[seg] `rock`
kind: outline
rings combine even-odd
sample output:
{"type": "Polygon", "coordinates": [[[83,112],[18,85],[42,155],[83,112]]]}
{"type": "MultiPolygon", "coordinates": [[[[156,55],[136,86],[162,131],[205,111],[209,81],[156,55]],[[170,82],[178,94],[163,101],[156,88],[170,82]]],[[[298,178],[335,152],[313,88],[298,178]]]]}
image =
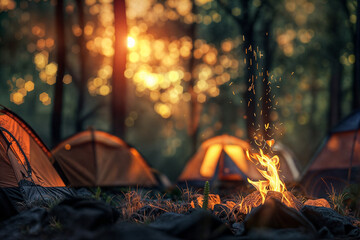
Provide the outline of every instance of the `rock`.
{"type": "Polygon", "coordinates": [[[38,207],[36,207],[29,210],[22,212],[15,216],[1,223],[0,230],[0,239],[25,239],[25,236],[36,236],[40,234],[46,224],[47,213],[45,209],[38,207]]]}
{"type": "Polygon", "coordinates": [[[301,229],[292,229],[286,228],[288,229],[269,229],[258,231],[253,231],[249,232],[246,236],[236,238],[238,239],[255,240],[261,239],[262,240],[275,240],[273,239],[280,240],[310,240],[317,239],[317,238],[313,233],[304,231],[301,229]]]}
{"type": "Polygon", "coordinates": [[[69,199],[65,200],[51,210],[49,214],[50,219],[54,219],[66,229],[74,230],[79,228],[84,229],[96,229],[108,225],[113,224],[119,218],[119,213],[114,209],[108,205],[100,201],[97,201],[93,199],[69,199]]]}
{"type": "Polygon", "coordinates": [[[213,209],[213,211],[214,215],[220,218],[221,219],[225,219],[229,216],[230,210],[226,205],[220,204],[216,204],[213,209]]]}
{"type": "Polygon", "coordinates": [[[84,239],[90,240],[91,239],[98,240],[96,239],[109,240],[117,239],[128,240],[138,239],[157,240],[174,240],[178,238],[172,236],[164,232],[148,226],[140,224],[122,223],[120,224],[116,224],[108,228],[103,229],[87,237],[83,234],[79,234],[75,239],[83,240],[84,239]]]}
{"type": "Polygon", "coordinates": [[[321,207],[331,208],[329,203],[326,199],[322,198],[314,200],[312,200],[310,199],[305,202],[304,205],[312,206],[321,207]]]}
{"type": "MultiPolygon", "coordinates": [[[[215,205],[218,204],[222,203],[221,202],[220,196],[216,194],[209,194],[208,203],[208,209],[209,209],[213,210],[215,205]]],[[[197,202],[200,207],[201,208],[202,208],[203,202],[203,197],[202,195],[198,197],[197,198],[197,202]]]]}
{"type": "Polygon", "coordinates": [[[244,233],[245,229],[244,224],[242,223],[237,223],[239,222],[232,224],[232,227],[234,234],[235,232],[235,236],[240,236],[244,233]]]}
{"type": "Polygon", "coordinates": [[[132,214],[131,219],[135,220],[136,221],[144,222],[148,220],[152,221],[153,220],[157,217],[166,212],[162,209],[158,207],[149,205],[146,205],[137,211],[136,213],[132,214]]]}
{"type": "Polygon", "coordinates": [[[186,215],[182,214],[173,213],[167,212],[169,213],[165,213],[157,218],[154,222],[150,223],[149,226],[159,229],[165,230],[163,229],[165,229],[169,226],[168,223],[171,222],[175,221],[184,217],[186,215]]]}
{"type": "Polygon", "coordinates": [[[360,236],[358,228],[352,225],[350,219],[341,215],[335,211],[329,208],[305,205],[301,210],[301,212],[316,228],[318,230],[322,229],[323,227],[327,227],[330,232],[335,236],[342,236],[346,235],[351,236],[360,236]]]}
{"type": "Polygon", "coordinates": [[[266,200],[264,204],[252,210],[250,214],[249,213],[244,221],[245,228],[245,232],[262,229],[283,229],[287,228],[292,229],[300,229],[307,232],[314,234],[316,233],[314,226],[301,214],[293,208],[288,207],[279,201],[271,198],[266,200]]]}
{"type": "MultiPolygon", "coordinates": [[[[195,211],[189,215],[179,216],[174,217],[173,221],[167,221],[165,225],[164,220],[161,220],[161,217],[153,223],[149,225],[154,228],[155,228],[175,237],[186,239],[216,239],[220,237],[229,236],[233,236],[229,228],[224,224],[217,218],[213,216],[210,212],[199,209],[195,211]],[[158,220],[161,223],[157,223],[158,220]]],[[[165,217],[168,218],[168,216],[165,217]]]]}

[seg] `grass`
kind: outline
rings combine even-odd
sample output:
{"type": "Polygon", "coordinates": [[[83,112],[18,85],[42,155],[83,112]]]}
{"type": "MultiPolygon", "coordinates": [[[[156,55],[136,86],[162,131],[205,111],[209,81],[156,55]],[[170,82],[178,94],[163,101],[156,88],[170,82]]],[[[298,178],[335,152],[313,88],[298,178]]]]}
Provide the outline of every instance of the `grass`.
{"type": "MultiPolygon", "coordinates": [[[[179,187],[175,197],[168,193],[162,193],[150,191],[146,191],[137,189],[123,189],[123,192],[118,193],[110,192],[105,192],[98,188],[94,191],[92,198],[106,203],[117,209],[120,213],[120,220],[146,224],[155,220],[164,213],[168,212],[182,214],[188,214],[192,208],[201,208],[206,209],[229,224],[243,221],[245,216],[242,212],[242,204],[248,192],[233,191],[234,193],[222,197],[221,202],[222,207],[216,209],[216,211],[211,210],[212,203],[209,194],[210,185],[205,183],[203,194],[199,194],[199,190],[195,190],[186,186],[183,190],[179,187]],[[197,204],[198,199],[202,199],[202,205],[197,204]]],[[[354,216],[359,218],[360,214],[360,185],[356,186],[351,186],[341,193],[336,193],[333,187],[327,197],[332,209],[345,216],[354,216]]],[[[60,203],[60,199],[50,199],[49,201],[43,202],[44,201],[35,202],[25,208],[37,206],[43,207],[49,210],[60,203]]],[[[63,226],[57,219],[50,219],[50,225],[52,229],[58,230],[62,230],[63,226]]],[[[308,198],[294,191],[291,191],[303,204],[308,198]]],[[[360,227],[360,220],[358,222],[360,227]]]]}
{"type": "Polygon", "coordinates": [[[340,214],[343,215],[348,215],[349,213],[348,209],[344,203],[345,198],[347,194],[347,193],[344,192],[340,193],[336,193],[333,186],[331,186],[331,191],[332,192],[328,193],[329,202],[332,208],[340,214]]]}

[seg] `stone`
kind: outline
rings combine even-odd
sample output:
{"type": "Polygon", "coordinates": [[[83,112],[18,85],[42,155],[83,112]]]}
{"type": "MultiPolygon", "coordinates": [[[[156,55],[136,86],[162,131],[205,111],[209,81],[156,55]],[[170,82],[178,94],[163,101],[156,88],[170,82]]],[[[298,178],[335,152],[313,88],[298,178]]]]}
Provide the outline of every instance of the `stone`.
{"type": "Polygon", "coordinates": [[[305,205],[301,210],[301,212],[316,228],[318,230],[322,229],[323,227],[327,227],[330,232],[335,236],[355,235],[360,237],[359,233],[359,229],[351,223],[350,218],[341,215],[335,211],[329,208],[324,207],[320,207],[305,205]]]}
{"type": "Polygon", "coordinates": [[[264,204],[252,210],[250,214],[247,215],[244,221],[245,228],[245,232],[247,232],[256,229],[256,230],[263,229],[283,229],[287,228],[294,229],[301,229],[307,232],[316,233],[316,230],[312,224],[298,211],[293,208],[288,207],[276,199],[271,198],[266,200],[264,204]]]}
{"type": "Polygon", "coordinates": [[[47,217],[47,213],[45,209],[39,207],[35,207],[31,209],[23,212],[22,212],[15,216],[1,223],[0,230],[0,239],[23,239],[28,238],[24,236],[36,236],[40,234],[44,227],[47,217]]]}
{"type": "Polygon", "coordinates": [[[58,205],[53,208],[49,213],[49,218],[55,219],[57,221],[66,229],[74,230],[79,228],[86,229],[94,229],[115,223],[119,216],[119,213],[115,209],[108,205],[103,202],[92,199],[79,199],[75,198],[65,200],[58,205]]]}
{"type": "Polygon", "coordinates": [[[322,198],[314,200],[312,200],[310,199],[305,202],[304,205],[312,206],[321,207],[331,208],[330,204],[329,203],[326,199],[322,198]]]}
{"type": "MultiPolygon", "coordinates": [[[[185,239],[216,239],[221,236],[221,237],[228,236],[233,236],[230,229],[223,223],[217,218],[210,213],[210,211],[206,211],[201,209],[198,209],[190,214],[182,216],[171,216],[174,217],[172,221],[168,221],[165,223],[160,216],[155,222],[148,225],[166,233],[174,237],[185,239]]],[[[168,219],[168,216],[164,217],[168,219]]]]}
{"type": "Polygon", "coordinates": [[[136,239],[159,240],[174,240],[179,239],[164,232],[148,226],[147,225],[130,223],[122,223],[120,224],[116,224],[110,227],[100,230],[86,238],[84,234],[80,234],[76,239],[85,239],[89,240],[92,239],[97,240],[95,239],[110,240],[114,239],[131,240],[136,239]]]}

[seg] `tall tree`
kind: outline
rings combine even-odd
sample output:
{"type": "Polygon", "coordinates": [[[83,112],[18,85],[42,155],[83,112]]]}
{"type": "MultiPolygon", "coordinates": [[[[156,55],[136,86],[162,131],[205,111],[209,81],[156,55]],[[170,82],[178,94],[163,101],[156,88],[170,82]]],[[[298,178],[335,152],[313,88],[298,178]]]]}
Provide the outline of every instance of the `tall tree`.
{"type": "Polygon", "coordinates": [[[272,61],[273,51],[274,48],[271,47],[271,40],[270,33],[272,21],[268,19],[264,24],[264,52],[264,62],[262,72],[262,114],[259,115],[262,119],[263,137],[267,139],[271,138],[272,134],[271,129],[272,122],[271,115],[272,104],[271,99],[272,97],[270,84],[269,77],[270,70],[272,61]]]}
{"type": "Polygon", "coordinates": [[[79,132],[83,130],[83,121],[84,119],[82,113],[84,106],[86,87],[86,45],[84,35],[84,31],[85,21],[83,1],[81,0],[76,0],[76,4],[78,12],[78,20],[79,26],[82,31],[82,33],[78,38],[78,44],[80,48],[79,55],[80,65],[80,69],[79,82],[78,89],[79,93],[77,105],[76,124],[76,131],[79,132]]]}
{"type": "MultiPolygon", "coordinates": [[[[196,30],[196,26],[197,24],[195,20],[190,27],[190,34],[189,34],[192,40],[192,44],[191,57],[189,63],[189,71],[191,74],[191,78],[189,82],[188,91],[191,95],[190,104],[190,114],[188,128],[188,132],[190,137],[191,145],[191,154],[195,153],[199,129],[199,125],[201,108],[200,104],[198,103],[197,96],[198,96],[194,90],[195,84],[195,80],[193,72],[195,65],[195,61],[194,54],[195,50],[196,30]]],[[[195,2],[192,7],[192,12],[193,16],[196,16],[197,12],[196,5],[195,2]]]]}
{"type": "Polygon", "coordinates": [[[330,87],[329,102],[329,111],[328,126],[328,130],[332,129],[336,125],[337,125],[341,118],[342,110],[341,106],[342,100],[342,84],[341,84],[343,76],[343,66],[339,59],[340,59],[342,53],[343,47],[346,43],[345,44],[344,38],[339,38],[343,30],[343,25],[338,23],[344,19],[338,15],[337,11],[333,12],[333,6],[331,6],[329,13],[328,18],[330,22],[329,27],[329,31],[332,40],[329,43],[327,52],[325,50],[326,57],[328,57],[331,63],[330,87]]]}
{"type": "Polygon", "coordinates": [[[356,22],[355,45],[355,63],[354,70],[353,89],[353,109],[359,109],[360,107],[360,0],[357,0],[356,14],[357,18],[356,22]]]}
{"type": "Polygon", "coordinates": [[[255,133],[256,115],[256,81],[257,76],[255,76],[256,66],[254,51],[253,51],[256,46],[254,42],[255,38],[255,28],[254,28],[259,16],[261,7],[256,7],[252,12],[252,1],[241,1],[241,13],[238,17],[233,15],[230,6],[226,4],[222,1],[218,0],[218,2],[223,8],[234,20],[237,23],[241,30],[243,35],[243,51],[245,54],[245,68],[244,66],[245,74],[244,80],[246,83],[246,89],[243,95],[246,112],[246,118],[247,136],[250,141],[252,141],[255,133]]]}
{"type": "Polygon", "coordinates": [[[62,114],[63,102],[63,81],[65,66],[66,57],[65,52],[65,48],[64,13],[64,0],[58,0],[56,5],[55,12],[55,20],[57,43],[57,62],[58,66],[57,71],[55,87],[54,100],[51,125],[51,135],[52,145],[56,144],[60,141],[61,137],[62,114]]]}
{"type": "Polygon", "coordinates": [[[125,128],[126,106],[126,87],[127,89],[126,79],[124,73],[126,66],[127,42],[127,30],[126,13],[126,9],[125,0],[115,0],[114,3],[114,15],[115,37],[114,50],[115,48],[114,56],[113,71],[112,94],[112,104],[111,108],[112,118],[112,125],[113,133],[118,136],[123,137],[125,136],[125,128]]]}

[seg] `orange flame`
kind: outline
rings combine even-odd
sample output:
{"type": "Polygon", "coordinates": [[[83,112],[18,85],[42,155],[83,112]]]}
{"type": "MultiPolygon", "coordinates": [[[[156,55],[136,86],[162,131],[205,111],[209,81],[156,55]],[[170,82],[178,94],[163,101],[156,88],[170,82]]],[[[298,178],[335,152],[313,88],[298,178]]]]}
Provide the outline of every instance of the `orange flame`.
{"type": "Polygon", "coordinates": [[[258,164],[259,163],[262,169],[258,168],[258,170],[265,179],[265,180],[254,181],[247,179],[249,183],[253,185],[260,193],[262,198],[262,205],[265,201],[268,191],[274,191],[282,193],[282,202],[289,201],[284,194],[286,187],[284,183],[280,178],[278,173],[280,167],[279,158],[277,155],[270,157],[263,153],[262,149],[260,149],[260,154],[254,153],[256,154],[250,154],[248,150],[246,152],[247,157],[251,161],[255,160],[258,164]]]}

